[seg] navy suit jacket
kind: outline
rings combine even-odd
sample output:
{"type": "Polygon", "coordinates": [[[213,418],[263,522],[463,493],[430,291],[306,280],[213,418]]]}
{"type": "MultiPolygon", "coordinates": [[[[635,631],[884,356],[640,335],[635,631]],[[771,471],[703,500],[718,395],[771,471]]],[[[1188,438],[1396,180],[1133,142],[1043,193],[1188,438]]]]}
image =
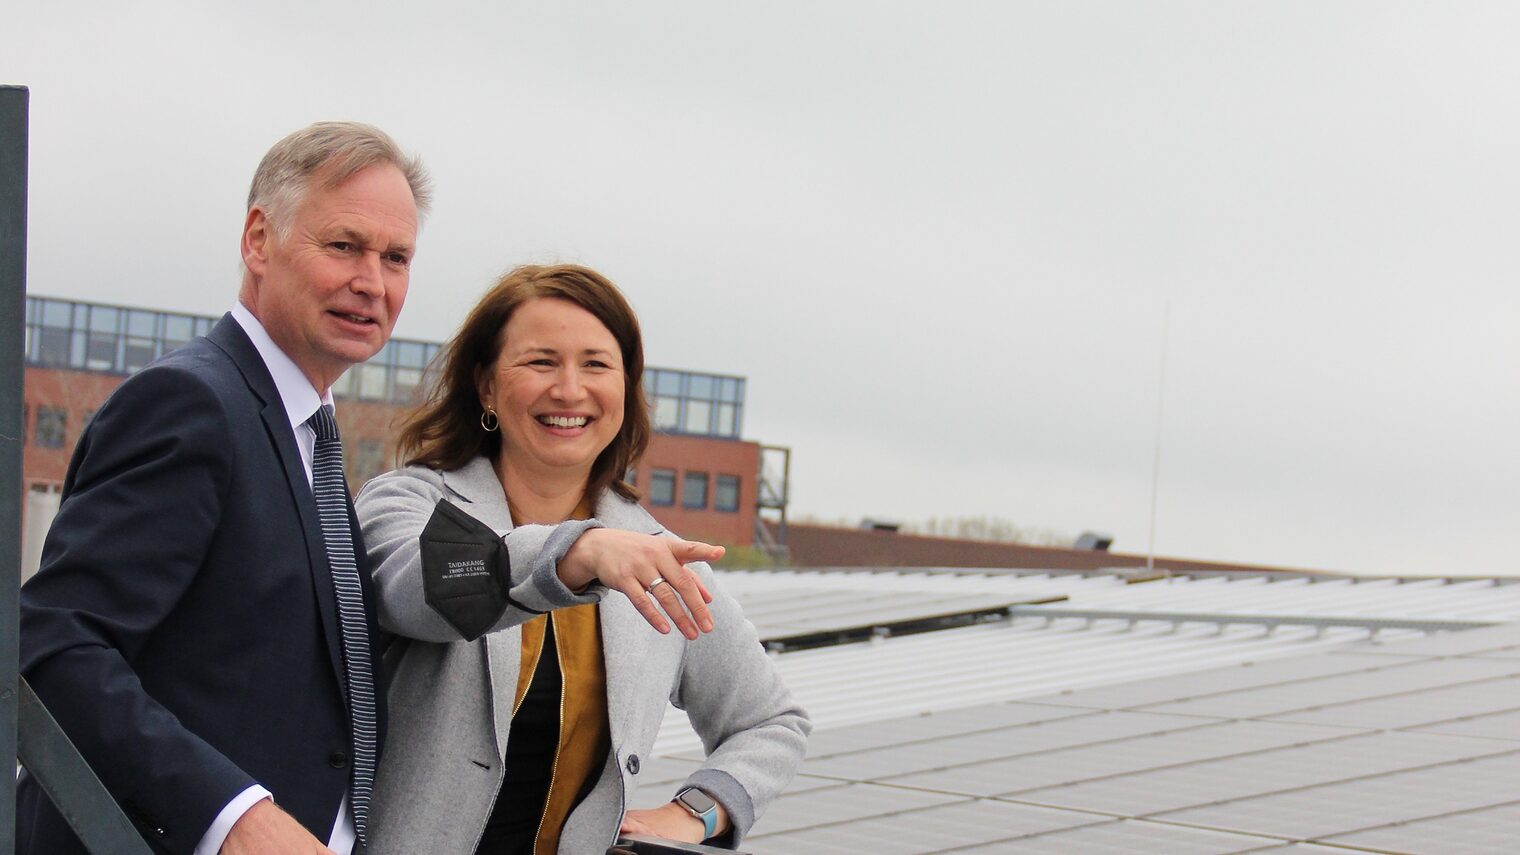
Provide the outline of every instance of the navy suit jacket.
{"type": "MultiPolygon", "coordinates": [[[[257,350],[236,322],[227,315],[209,332],[126,380],[100,409],[78,442],[65,482],[62,501],[45,543],[40,571],[22,588],[20,670],[155,851],[189,854],[225,804],[256,781],[271,791],[277,803],[325,844],[348,784],[350,741],[335,598],[316,507],[284,405],[257,350]]],[[[33,779],[24,775],[18,789],[18,852],[39,855],[85,851],[33,779]]],[[[379,679],[378,636],[362,538],[354,536],[370,629],[372,671],[379,679]]],[[[385,692],[377,688],[383,735],[385,692]]]]}

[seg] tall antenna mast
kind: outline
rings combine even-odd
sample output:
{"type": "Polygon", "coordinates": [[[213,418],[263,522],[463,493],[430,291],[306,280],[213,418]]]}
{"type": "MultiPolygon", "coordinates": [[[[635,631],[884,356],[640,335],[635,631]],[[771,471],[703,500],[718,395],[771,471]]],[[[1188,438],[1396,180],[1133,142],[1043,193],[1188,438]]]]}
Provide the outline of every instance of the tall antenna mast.
{"type": "Polygon", "coordinates": [[[1155,538],[1162,444],[1162,438],[1169,329],[1170,301],[1168,297],[1164,305],[1156,415],[1156,425],[1151,486],[1149,530],[1146,565],[1147,576],[1154,572],[1155,538]]]}

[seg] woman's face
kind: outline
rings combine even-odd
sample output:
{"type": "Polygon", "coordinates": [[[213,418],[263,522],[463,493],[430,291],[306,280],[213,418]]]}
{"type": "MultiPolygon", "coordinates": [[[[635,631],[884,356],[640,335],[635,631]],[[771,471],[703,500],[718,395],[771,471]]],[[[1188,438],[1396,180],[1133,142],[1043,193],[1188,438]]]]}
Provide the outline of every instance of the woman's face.
{"type": "Polygon", "coordinates": [[[479,382],[482,405],[496,410],[500,423],[503,463],[518,473],[560,476],[570,472],[586,479],[596,458],[617,436],[624,418],[625,376],[620,348],[613,334],[590,312],[567,300],[545,296],[520,305],[509,318],[496,362],[483,371],[479,382]]]}

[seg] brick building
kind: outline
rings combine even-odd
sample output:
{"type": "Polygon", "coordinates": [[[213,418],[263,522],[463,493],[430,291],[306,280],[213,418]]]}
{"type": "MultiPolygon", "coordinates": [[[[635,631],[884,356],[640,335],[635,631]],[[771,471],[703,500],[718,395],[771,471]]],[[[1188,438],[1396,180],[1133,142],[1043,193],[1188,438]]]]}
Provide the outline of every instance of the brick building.
{"type": "MultiPolygon", "coordinates": [[[[157,357],[206,332],[217,319],[180,313],[28,296],[25,302],[24,470],[23,575],[36,571],[46,530],[56,512],[69,457],[84,425],[119,383],[157,357]]],[[[745,378],[651,367],[646,369],[645,386],[656,431],[645,456],[632,476],[653,516],[684,536],[744,547],[770,535],[757,522],[761,505],[784,513],[785,486],[760,485],[765,447],[742,438],[745,378]]],[[[424,370],[441,347],[436,343],[394,338],[377,356],[347,372],[333,388],[350,483],[355,487],[393,466],[389,441],[392,427],[422,383],[424,370]]]]}

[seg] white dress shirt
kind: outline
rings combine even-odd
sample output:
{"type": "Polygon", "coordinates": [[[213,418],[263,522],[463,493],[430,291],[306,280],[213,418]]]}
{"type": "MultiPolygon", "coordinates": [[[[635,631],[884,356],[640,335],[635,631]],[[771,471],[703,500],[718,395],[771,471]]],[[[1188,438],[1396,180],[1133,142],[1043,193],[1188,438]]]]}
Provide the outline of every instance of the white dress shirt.
{"type": "MultiPolygon", "coordinates": [[[[231,309],[231,315],[251,340],[272,377],[287,413],[310,486],[316,436],[306,422],[319,406],[333,403],[330,388],[319,394],[299,368],[274,342],[258,319],[240,301],[231,309]]],[[[205,833],[194,851],[194,855],[217,855],[236,821],[254,804],[273,795],[261,785],[255,784],[233,798],[221,811],[205,833]]],[[[344,791],[328,841],[327,847],[339,855],[351,855],[356,836],[344,791]]]]}

